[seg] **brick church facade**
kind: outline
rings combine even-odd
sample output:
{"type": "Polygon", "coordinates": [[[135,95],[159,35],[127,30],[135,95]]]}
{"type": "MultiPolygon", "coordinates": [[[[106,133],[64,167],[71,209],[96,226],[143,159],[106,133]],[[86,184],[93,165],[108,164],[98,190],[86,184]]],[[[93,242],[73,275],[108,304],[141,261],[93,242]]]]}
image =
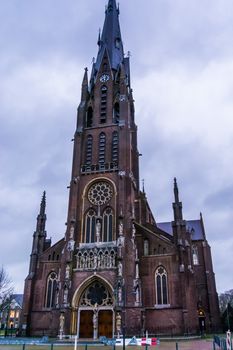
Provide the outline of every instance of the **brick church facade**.
{"type": "Polygon", "coordinates": [[[70,185],[66,236],[53,245],[46,235],[46,196],[43,194],[31,251],[29,273],[25,281],[25,285],[22,318],[22,331],[28,335],[71,336],[77,334],[79,338],[92,338],[96,339],[100,336],[112,337],[123,333],[127,335],[158,334],[195,334],[201,331],[213,331],[219,328],[219,310],[210,247],[206,238],[202,216],[196,220],[184,220],[176,179],[174,181],[173,222],[157,223],[149,206],[145,192],[139,188],[139,154],[137,144],[137,127],[135,123],[134,106],[130,77],[130,67],[129,56],[125,58],[119,22],[119,11],[114,0],[109,0],[106,10],[104,26],[98,41],[98,53],[89,78],[86,68],[81,89],[81,101],[78,108],[77,124],[74,136],[73,162],[70,185]]]}

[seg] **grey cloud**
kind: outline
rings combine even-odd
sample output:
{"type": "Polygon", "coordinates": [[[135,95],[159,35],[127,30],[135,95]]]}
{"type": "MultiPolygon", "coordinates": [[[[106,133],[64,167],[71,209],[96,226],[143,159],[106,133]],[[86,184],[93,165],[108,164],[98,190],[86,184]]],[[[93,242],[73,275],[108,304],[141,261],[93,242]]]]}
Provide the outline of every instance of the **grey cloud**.
{"type": "MultiPolygon", "coordinates": [[[[223,275],[233,260],[223,252],[231,243],[232,210],[230,204],[232,200],[232,137],[233,133],[231,93],[232,89],[233,53],[231,44],[233,32],[232,16],[233,4],[231,0],[214,1],[204,0],[165,0],[153,1],[127,0],[120,3],[120,18],[125,51],[131,50],[132,84],[136,101],[136,121],[139,127],[139,149],[143,156],[141,160],[141,178],[145,178],[145,188],[157,221],[172,220],[173,176],[177,176],[186,219],[195,219],[199,217],[199,212],[203,211],[208,240],[211,244],[218,287],[220,291],[232,288],[223,275]]],[[[47,189],[47,233],[55,241],[64,235],[68,201],[68,191],[66,187],[69,183],[72,157],[72,139],[75,128],[76,110],[80,97],[80,88],[84,66],[91,67],[91,57],[96,56],[98,28],[103,24],[105,1],[81,0],[77,2],[57,0],[33,2],[29,0],[12,0],[1,3],[0,26],[1,35],[0,42],[1,55],[0,62],[1,83],[0,88],[0,168],[0,237],[8,237],[0,247],[0,266],[3,262],[12,275],[19,292],[23,291],[23,281],[27,274],[32,235],[35,228],[42,192],[47,189]],[[15,252],[13,256],[8,251],[15,252]]]]}
{"type": "Polygon", "coordinates": [[[206,197],[204,204],[209,208],[212,210],[217,211],[228,211],[231,207],[232,209],[233,201],[233,184],[228,184],[227,187],[223,187],[217,191],[214,191],[214,189],[213,189],[213,193],[206,197]]]}

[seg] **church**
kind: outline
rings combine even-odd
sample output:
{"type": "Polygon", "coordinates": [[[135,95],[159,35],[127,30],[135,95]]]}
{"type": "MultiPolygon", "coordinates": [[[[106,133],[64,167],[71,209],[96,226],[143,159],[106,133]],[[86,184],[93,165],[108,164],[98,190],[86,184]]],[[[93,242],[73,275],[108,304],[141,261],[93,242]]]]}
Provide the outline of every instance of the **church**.
{"type": "Polygon", "coordinates": [[[68,210],[65,236],[54,244],[47,238],[46,227],[46,193],[43,194],[37,219],[36,229],[33,235],[29,269],[25,282],[21,329],[23,334],[34,336],[72,337],[97,339],[101,336],[109,337],[153,335],[198,334],[218,330],[220,325],[218,302],[210,247],[207,240],[202,215],[196,220],[184,220],[177,182],[174,178],[174,190],[173,217],[170,222],[161,223],[154,217],[144,190],[140,190],[139,169],[139,154],[137,142],[137,129],[130,75],[130,57],[125,57],[119,21],[119,10],[115,0],[109,0],[106,7],[104,25],[98,39],[98,52],[90,73],[85,69],[81,90],[81,100],[78,107],[77,122],[74,133],[73,162],[69,189],[68,210]]]}

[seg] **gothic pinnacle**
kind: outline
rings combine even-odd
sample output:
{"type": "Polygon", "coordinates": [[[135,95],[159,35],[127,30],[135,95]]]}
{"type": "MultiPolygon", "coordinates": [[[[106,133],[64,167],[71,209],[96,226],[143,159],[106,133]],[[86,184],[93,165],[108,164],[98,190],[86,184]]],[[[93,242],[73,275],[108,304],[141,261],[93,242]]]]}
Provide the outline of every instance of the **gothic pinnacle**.
{"type": "Polygon", "coordinates": [[[40,215],[44,215],[45,214],[46,202],[46,191],[43,192],[41,203],[40,206],[40,215]]]}
{"type": "Polygon", "coordinates": [[[85,71],[82,83],[82,87],[81,100],[84,101],[85,101],[87,96],[88,90],[88,70],[86,66],[85,71]]]}
{"type": "Polygon", "coordinates": [[[179,194],[177,182],[176,176],[174,179],[174,189],[175,203],[179,203],[179,194]]]}

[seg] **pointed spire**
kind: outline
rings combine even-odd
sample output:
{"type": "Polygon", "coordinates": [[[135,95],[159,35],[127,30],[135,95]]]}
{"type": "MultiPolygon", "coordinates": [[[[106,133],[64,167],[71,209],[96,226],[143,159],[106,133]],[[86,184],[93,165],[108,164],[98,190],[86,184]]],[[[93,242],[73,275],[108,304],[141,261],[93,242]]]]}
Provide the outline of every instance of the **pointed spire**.
{"type": "Polygon", "coordinates": [[[200,213],[200,221],[203,233],[203,237],[205,241],[206,239],[206,235],[205,230],[203,216],[201,211],[200,213]]]}
{"type": "Polygon", "coordinates": [[[88,70],[86,66],[83,79],[82,83],[82,87],[81,100],[84,101],[86,100],[88,91],[88,70]]]}
{"type": "Polygon", "coordinates": [[[182,203],[179,199],[179,194],[177,182],[176,178],[174,178],[174,192],[175,202],[173,204],[174,218],[175,222],[183,220],[182,203]]]}
{"type": "Polygon", "coordinates": [[[145,181],[146,180],[142,179],[142,191],[145,195],[145,181]]]}
{"type": "Polygon", "coordinates": [[[46,201],[46,191],[43,192],[41,203],[40,206],[40,215],[45,215],[46,201]]]}
{"type": "Polygon", "coordinates": [[[174,191],[175,203],[179,203],[179,193],[178,189],[177,180],[178,179],[174,178],[174,191]]]}
{"type": "Polygon", "coordinates": [[[86,66],[83,79],[82,86],[84,86],[88,85],[88,69],[86,66]]]}
{"type": "Polygon", "coordinates": [[[101,29],[99,29],[98,39],[97,44],[99,47],[101,44],[101,29]]]}
{"type": "Polygon", "coordinates": [[[118,9],[115,0],[109,0],[105,13],[106,13],[105,20],[101,37],[101,39],[99,35],[98,45],[99,43],[99,50],[95,66],[96,70],[98,71],[100,67],[105,51],[106,49],[110,62],[111,68],[117,70],[120,64],[123,62],[124,58],[123,46],[122,41],[119,20],[119,7],[118,9]]]}
{"type": "Polygon", "coordinates": [[[43,193],[41,202],[40,207],[40,211],[37,217],[37,225],[36,232],[40,232],[40,233],[45,231],[46,213],[45,215],[46,203],[46,192],[44,191],[43,193]]]}
{"type": "Polygon", "coordinates": [[[108,3],[108,5],[106,9],[106,13],[110,11],[116,10],[117,9],[116,2],[115,0],[109,0],[108,3]]]}

